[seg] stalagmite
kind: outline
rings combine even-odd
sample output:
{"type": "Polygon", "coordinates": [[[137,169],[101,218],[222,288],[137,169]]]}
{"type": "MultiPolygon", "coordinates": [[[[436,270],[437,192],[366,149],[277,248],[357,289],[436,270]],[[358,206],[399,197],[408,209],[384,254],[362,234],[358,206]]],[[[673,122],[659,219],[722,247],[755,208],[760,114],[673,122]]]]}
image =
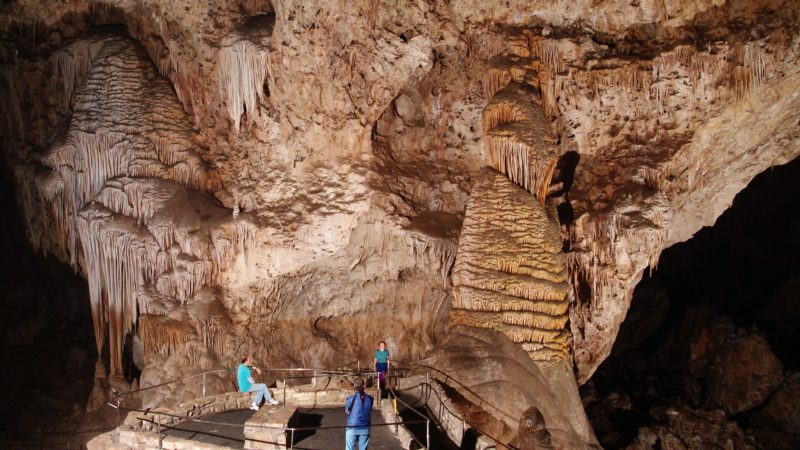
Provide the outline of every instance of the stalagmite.
{"type": "Polygon", "coordinates": [[[567,298],[569,288],[560,235],[556,224],[543,207],[526,192],[492,169],[484,169],[476,181],[466,212],[453,273],[455,299],[451,315],[454,322],[475,327],[490,328],[503,332],[514,342],[521,343],[533,360],[546,360],[568,358],[570,341],[567,325],[569,304],[567,298]]]}

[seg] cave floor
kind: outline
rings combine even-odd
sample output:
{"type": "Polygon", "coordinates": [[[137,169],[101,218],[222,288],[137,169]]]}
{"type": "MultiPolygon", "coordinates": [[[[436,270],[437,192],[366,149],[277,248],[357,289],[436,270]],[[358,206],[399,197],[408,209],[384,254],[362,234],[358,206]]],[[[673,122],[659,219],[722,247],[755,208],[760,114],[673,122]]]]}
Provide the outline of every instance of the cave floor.
{"type": "MultiPolygon", "coordinates": [[[[225,412],[204,417],[203,420],[231,423],[233,425],[215,425],[204,423],[187,422],[170,429],[168,435],[199,442],[232,448],[244,448],[244,442],[242,426],[255,412],[249,410],[238,410],[225,412]]],[[[297,427],[323,427],[344,425],[346,421],[344,408],[299,408],[293,425],[297,427]]],[[[327,429],[299,432],[295,434],[295,449],[326,449],[344,446],[345,429],[327,429]]],[[[391,432],[387,427],[372,427],[370,438],[370,449],[402,449],[401,443],[391,432]]],[[[377,424],[385,423],[378,410],[373,410],[372,423],[377,424]]]]}

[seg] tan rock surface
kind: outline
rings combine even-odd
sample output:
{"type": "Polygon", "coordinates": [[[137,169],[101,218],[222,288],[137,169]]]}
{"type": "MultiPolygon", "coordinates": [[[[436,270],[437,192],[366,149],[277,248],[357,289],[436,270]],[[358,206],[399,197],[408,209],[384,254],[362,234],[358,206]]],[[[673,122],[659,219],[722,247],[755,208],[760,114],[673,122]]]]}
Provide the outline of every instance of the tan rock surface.
{"type": "MultiPolygon", "coordinates": [[[[230,365],[246,349],[275,365],[332,365],[367,359],[376,339],[387,338],[392,349],[410,361],[424,355],[447,327],[452,295],[449,276],[458,233],[475,177],[486,160],[482,115],[491,98],[513,80],[541,94],[535,132],[553,131],[552,156],[560,155],[545,200],[559,209],[572,299],[568,314],[579,381],[585,381],[608,355],[640,277],[666,247],[711,224],[755,174],[800,155],[800,76],[797,2],[773,0],[488,2],[484,0],[417,2],[362,0],[349,2],[108,0],[99,2],[24,0],[3,6],[0,85],[4,153],[14,171],[31,242],[81,270],[91,282],[96,330],[109,329],[117,372],[120,338],[137,327],[139,314],[168,317],[149,322],[142,340],[149,359],[142,379],[150,383],[218,364],[230,365]],[[95,37],[91,28],[119,24],[115,38],[95,37]],[[191,333],[170,322],[192,323],[191,333]],[[578,165],[564,168],[566,154],[578,165]]],[[[539,176],[534,192],[550,183],[539,176]]]]}
{"type": "Polygon", "coordinates": [[[466,213],[453,272],[454,300],[451,315],[454,323],[500,331],[524,348],[533,360],[569,359],[568,302],[567,297],[569,290],[558,228],[543,206],[532,196],[499,173],[486,168],[475,182],[466,213]]]}
{"type": "Polygon", "coordinates": [[[419,363],[441,370],[458,383],[449,380],[441,373],[421,367],[413,373],[423,375],[427,372],[442,383],[449,385],[462,398],[453,400],[461,413],[469,423],[507,443],[516,437],[519,429],[519,420],[529,408],[534,407],[540,410],[552,439],[553,448],[595,448],[596,440],[583,410],[572,370],[566,360],[546,361],[533,361],[525,351],[502,334],[492,330],[460,326],[455,326],[432,353],[419,363]]]}

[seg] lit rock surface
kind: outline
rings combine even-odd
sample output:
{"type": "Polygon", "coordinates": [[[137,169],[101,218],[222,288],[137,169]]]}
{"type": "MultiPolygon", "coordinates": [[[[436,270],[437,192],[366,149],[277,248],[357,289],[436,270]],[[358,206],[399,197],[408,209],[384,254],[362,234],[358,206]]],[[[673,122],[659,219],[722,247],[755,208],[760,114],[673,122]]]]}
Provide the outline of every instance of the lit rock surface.
{"type": "Polygon", "coordinates": [[[431,350],[448,327],[453,298],[450,273],[456,254],[456,242],[476,175],[489,162],[558,212],[570,293],[569,323],[573,343],[557,338],[560,355],[570,346],[579,381],[586,381],[609,354],[636,285],[664,248],[711,224],[756,174],[800,155],[800,44],[796,36],[800,4],[791,0],[721,1],[443,1],[415,3],[371,0],[307,2],[156,0],[59,1],[21,0],[1,7],[0,108],[4,155],[13,171],[31,242],[73,266],[89,279],[99,347],[107,330],[113,372],[119,372],[120,346],[127,333],[139,333],[145,351],[144,386],[218,364],[231,365],[244,350],[271,364],[331,366],[369,358],[377,339],[386,338],[396,357],[413,361],[431,350]],[[97,36],[92,26],[115,25],[118,36],[97,36]],[[524,110],[525,122],[507,115],[524,110]],[[494,127],[484,130],[484,112],[494,127]]]}
{"type": "Polygon", "coordinates": [[[460,395],[462,399],[453,401],[467,422],[504,442],[511,442],[517,435],[519,428],[519,420],[529,408],[534,407],[540,410],[552,439],[553,448],[599,448],[581,404],[572,368],[566,360],[536,361],[530,359],[525,351],[502,334],[492,330],[460,326],[453,328],[437,347],[421,364],[431,366],[443,371],[460,383],[448,381],[444,375],[421,366],[415,373],[424,375],[427,371],[431,376],[448,385],[460,395]]]}
{"type": "Polygon", "coordinates": [[[536,199],[497,172],[485,168],[473,186],[472,196],[467,208],[453,273],[454,293],[455,297],[451,314],[455,323],[500,331],[524,348],[532,359],[543,360],[569,359],[568,303],[567,296],[569,290],[558,227],[536,199]]]}

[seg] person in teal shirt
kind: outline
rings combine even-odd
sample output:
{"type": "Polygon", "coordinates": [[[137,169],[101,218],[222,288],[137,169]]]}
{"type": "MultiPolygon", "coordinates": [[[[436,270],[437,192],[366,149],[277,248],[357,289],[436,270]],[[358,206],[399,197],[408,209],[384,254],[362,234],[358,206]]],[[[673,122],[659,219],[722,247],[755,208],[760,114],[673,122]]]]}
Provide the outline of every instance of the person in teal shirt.
{"type": "MultiPolygon", "coordinates": [[[[250,409],[257,411],[262,400],[266,399],[267,403],[271,405],[276,405],[280,403],[272,398],[265,384],[259,383],[255,383],[251,375],[251,371],[252,361],[250,355],[247,355],[242,358],[241,363],[237,370],[237,379],[240,392],[255,392],[250,409]]],[[[260,376],[261,374],[261,369],[253,367],[260,376]]]]}
{"type": "Polygon", "coordinates": [[[374,361],[374,365],[375,369],[379,374],[379,380],[381,385],[385,385],[386,379],[386,375],[388,371],[388,367],[390,363],[390,355],[388,350],[387,350],[385,341],[380,341],[379,345],[379,349],[375,351],[374,361]]]}

